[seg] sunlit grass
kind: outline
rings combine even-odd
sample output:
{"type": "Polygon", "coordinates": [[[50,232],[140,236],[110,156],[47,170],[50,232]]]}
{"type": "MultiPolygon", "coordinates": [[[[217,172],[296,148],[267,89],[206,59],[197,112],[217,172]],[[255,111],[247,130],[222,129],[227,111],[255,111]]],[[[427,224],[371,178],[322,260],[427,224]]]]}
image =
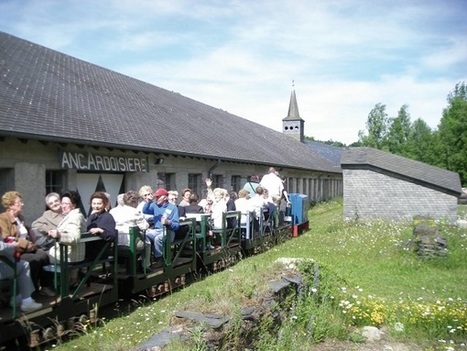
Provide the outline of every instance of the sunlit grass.
{"type": "MultiPolygon", "coordinates": [[[[142,299],[137,302],[138,309],[127,316],[122,309],[123,317],[107,321],[103,327],[95,329],[89,328],[84,336],[55,348],[59,350],[130,350],[173,322],[173,312],[179,309],[184,310],[221,313],[235,316],[240,306],[255,305],[267,289],[268,281],[277,279],[278,265],[274,262],[280,257],[312,258],[317,261],[322,273],[320,290],[299,303],[278,335],[263,334],[257,338],[262,350],[309,349],[311,344],[327,338],[352,339],[352,329],[364,325],[373,325],[387,328],[395,340],[422,340],[436,343],[441,340],[451,347],[453,341],[458,346],[467,340],[467,231],[448,226],[440,222],[440,235],[447,239],[449,252],[448,257],[428,260],[419,258],[406,244],[412,237],[412,227],[392,222],[346,223],[342,218],[342,199],[314,206],[310,211],[310,231],[264,253],[241,261],[231,268],[208,277],[158,301],[150,302],[142,299]]],[[[205,345],[195,337],[193,349],[202,349],[205,345]]],[[[183,349],[182,345],[174,343],[174,349],[183,349]]]]}

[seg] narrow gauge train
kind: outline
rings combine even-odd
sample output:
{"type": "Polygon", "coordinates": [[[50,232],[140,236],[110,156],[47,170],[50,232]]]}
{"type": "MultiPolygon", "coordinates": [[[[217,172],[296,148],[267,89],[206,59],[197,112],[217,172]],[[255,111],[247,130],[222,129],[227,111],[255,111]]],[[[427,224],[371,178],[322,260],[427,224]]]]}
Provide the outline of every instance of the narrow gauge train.
{"type": "MultiPolygon", "coordinates": [[[[136,295],[146,295],[153,298],[185,285],[198,274],[217,271],[234,264],[243,257],[261,252],[300,233],[308,228],[308,200],[306,195],[290,194],[292,208],[283,226],[273,227],[273,218],[265,213],[256,223],[251,213],[248,217],[248,225],[241,225],[241,212],[224,212],[224,226],[220,229],[209,230],[209,215],[197,215],[181,221],[179,230],[173,242],[166,241],[162,262],[149,270],[141,267],[143,252],[136,249],[137,238],[145,238],[136,226],[130,229],[130,247],[120,247],[117,242],[106,242],[97,256],[90,260],[78,263],[67,263],[65,259],[60,265],[51,265],[43,268],[54,274],[54,282],[57,293],[56,297],[40,296],[36,299],[44,305],[42,309],[26,314],[19,312],[16,308],[4,307],[0,309],[0,346],[19,338],[27,339],[28,346],[32,348],[54,339],[65,337],[77,324],[89,320],[92,324],[96,318],[97,308],[116,303],[120,299],[130,298],[136,295]],[[79,269],[81,278],[77,286],[68,287],[68,272],[72,269],[79,269]],[[232,226],[225,225],[232,220],[236,224],[232,226]]],[[[15,293],[15,282],[7,281],[0,281],[0,288],[15,293]]],[[[101,238],[84,233],[80,240],[90,245],[101,238]]],[[[66,258],[67,252],[65,245],[60,245],[61,256],[66,258]]],[[[3,261],[8,262],[5,258],[0,257],[3,261]]]]}

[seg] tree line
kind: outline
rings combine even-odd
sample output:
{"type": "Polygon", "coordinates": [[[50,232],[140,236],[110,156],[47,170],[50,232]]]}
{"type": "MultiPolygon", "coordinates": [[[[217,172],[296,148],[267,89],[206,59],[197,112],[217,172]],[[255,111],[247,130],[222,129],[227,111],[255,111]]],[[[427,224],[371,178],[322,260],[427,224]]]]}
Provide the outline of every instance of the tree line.
{"type": "MultiPolygon", "coordinates": [[[[467,86],[465,82],[459,82],[447,97],[447,107],[443,110],[442,117],[437,129],[431,129],[423,119],[419,118],[412,122],[408,109],[408,105],[403,105],[399,110],[396,117],[390,117],[386,112],[386,105],[379,103],[370,111],[366,124],[366,130],[360,130],[358,134],[358,141],[348,146],[354,147],[361,146],[375,148],[455,172],[459,173],[463,186],[467,186],[467,86]]],[[[344,144],[330,140],[326,144],[336,146],[345,146],[344,144]]]]}

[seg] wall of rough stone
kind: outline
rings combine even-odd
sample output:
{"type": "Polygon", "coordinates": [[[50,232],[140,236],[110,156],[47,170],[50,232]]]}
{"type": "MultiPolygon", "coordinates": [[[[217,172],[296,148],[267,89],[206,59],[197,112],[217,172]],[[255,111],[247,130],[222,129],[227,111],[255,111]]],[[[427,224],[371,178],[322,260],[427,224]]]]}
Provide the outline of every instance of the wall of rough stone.
{"type": "Polygon", "coordinates": [[[411,220],[416,214],[436,219],[444,219],[451,223],[455,223],[457,219],[457,198],[453,196],[419,185],[380,173],[368,170],[354,170],[344,169],[343,173],[344,193],[344,218],[351,220],[360,220],[365,221],[379,218],[393,220],[411,220]]]}

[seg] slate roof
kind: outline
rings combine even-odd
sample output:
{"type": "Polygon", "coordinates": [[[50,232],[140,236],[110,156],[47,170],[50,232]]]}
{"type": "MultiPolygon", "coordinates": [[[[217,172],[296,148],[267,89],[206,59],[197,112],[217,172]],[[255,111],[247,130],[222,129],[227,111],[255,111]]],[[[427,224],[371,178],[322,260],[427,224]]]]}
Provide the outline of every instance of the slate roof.
{"type": "Polygon", "coordinates": [[[461,186],[460,177],[458,173],[453,172],[400,156],[372,148],[362,147],[344,149],[341,158],[341,169],[357,169],[366,168],[396,176],[416,183],[425,185],[436,188],[457,196],[461,193],[461,186]]]}
{"type": "Polygon", "coordinates": [[[182,155],[320,171],[341,173],[332,164],[320,157],[308,147],[286,135],[240,117],[172,92],[4,33],[0,31],[0,135],[32,139],[110,147],[148,152],[182,155]]]}
{"type": "Polygon", "coordinates": [[[332,163],[336,167],[340,167],[341,157],[343,148],[338,147],[319,142],[315,141],[305,141],[304,143],[310,147],[313,151],[323,158],[327,160],[332,163]]]}

